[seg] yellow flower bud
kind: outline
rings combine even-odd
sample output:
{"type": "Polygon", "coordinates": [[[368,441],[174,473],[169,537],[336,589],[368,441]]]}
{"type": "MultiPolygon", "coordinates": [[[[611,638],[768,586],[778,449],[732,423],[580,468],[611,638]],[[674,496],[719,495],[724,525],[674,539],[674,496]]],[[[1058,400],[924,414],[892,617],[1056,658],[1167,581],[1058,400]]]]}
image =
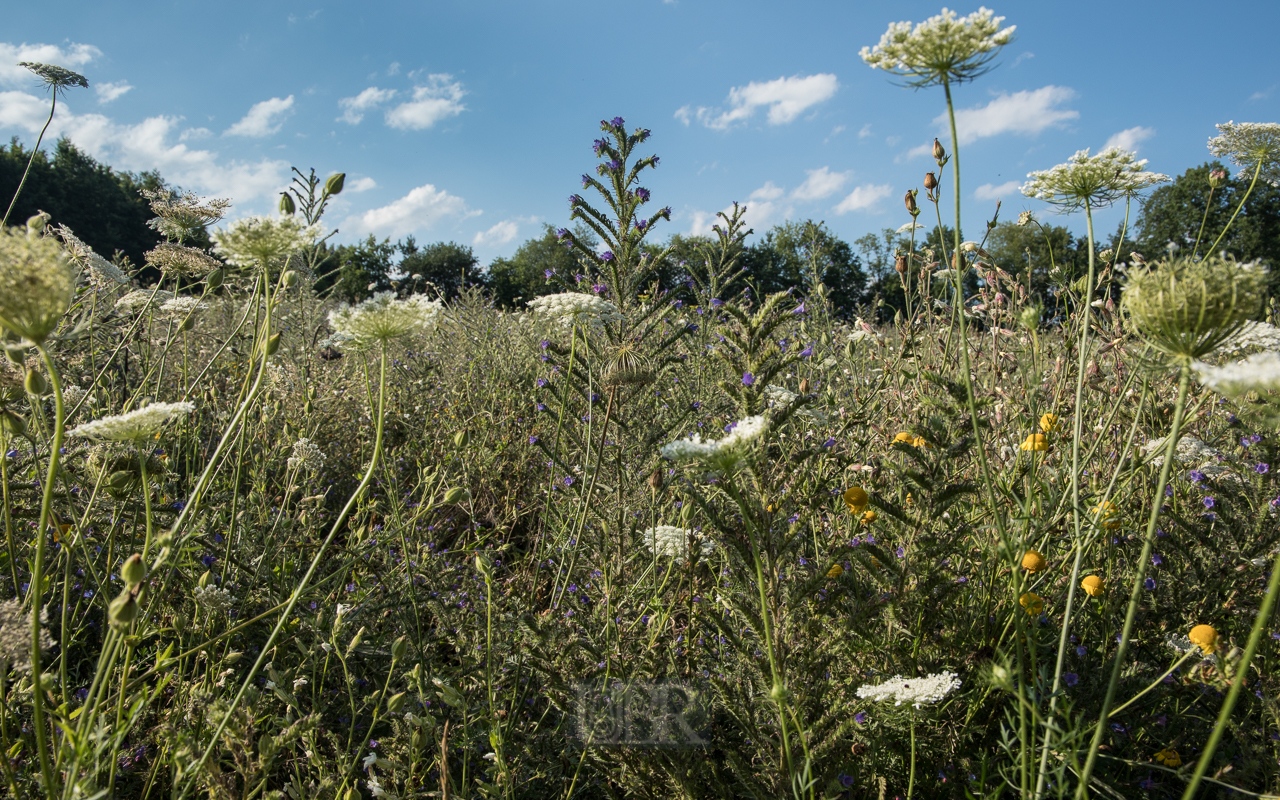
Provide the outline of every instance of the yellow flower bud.
{"type": "Polygon", "coordinates": [[[1205,624],[1201,624],[1192,628],[1189,634],[1189,638],[1191,642],[1199,646],[1205,654],[1209,654],[1215,649],[1218,636],[1217,632],[1212,626],[1205,624]]]}
{"type": "Polygon", "coordinates": [[[1021,562],[1023,568],[1032,573],[1042,570],[1046,567],[1046,561],[1042,554],[1035,550],[1028,550],[1024,555],[1021,562]]]}
{"type": "Polygon", "coordinates": [[[1103,579],[1095,575],[1089,575],[1084,578],[1081,583],[1081,587],[1092,597],[1098,597],[1105,593],[1105,585],[1103,579]]]}

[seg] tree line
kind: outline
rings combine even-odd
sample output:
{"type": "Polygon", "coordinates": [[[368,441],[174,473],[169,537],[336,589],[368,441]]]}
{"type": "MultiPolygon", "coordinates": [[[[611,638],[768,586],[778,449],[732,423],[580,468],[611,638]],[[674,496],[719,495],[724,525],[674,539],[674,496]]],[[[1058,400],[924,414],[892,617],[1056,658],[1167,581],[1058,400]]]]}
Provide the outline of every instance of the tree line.
{"type": "MultiPolygon", "coordinates": [[[[501,308],[520,308],[533,299],[574,285],[582,267],[561,244],[553,227],[547,224],[541,234],[522,243],[513,254],[482,265],[470,246],[453,242],[418,243],[411,235],[395,242],[370,236],[351,245],[321,245],[315,288],[322,294],[353,303],[380,291],[433,291],[452,298],[468,287],[480,287],[501,308]]],[[[733,290],[749,290],[757,296],[790,289],[803,295],[821,281],[838,312],[889,314],[904,304],[895,256],[910,247],[910,232],[890,227],[846,242],[819,220],[786,221],[756,235],[738,254],[743,273],[733,290]]],[[[158,172],[133,173],[111,169],[63,138],[48,152],[36,152],[30,176],[12,216],[21,221],[43,209],[103,255],[126,265],[143,265],[145,253],[161,240],[147,224],[152,212],[138,190],[165,188],[167,184],[158,172]]],[[[1143,200],[1121,245],[1119,229],[1098,243],[1098,250],[1118,247],[1117,260],[1126,261],[1135,250],[1151,261],[1178,250],[1203,252],[1239,206],[1249,183],[1229,176],[1210,189],[1210,172],[1224,167],[1211,161],[1188,170],[1143,200]]],[[[1088,257],[1085,240],[1048,219],[1030,226],[1002,220],[988,230],[982,246],[1003,269],[1040,296],[1084,273],[1088,257]]],[[[1260,260],[1272,269],[1271,295],[1280,294],[1280,189],[1262,181],[1253,188],[1219,249],[1243,260],[1260,260]]],[[[678,291],[696,276],[712,238],[678,233],[652,245],[648,277],[656,291],[678,291]]],[[[31,153],[15,138],[0,148],[0,197],[12,198],[31,153]]],[[[944,253],[936,226],[917,229],[914,247],[944,253]]],[[[951,243],[952,231],[943,226],[941,241],[951,243]]],[[[590,231],[576,230],[578,237],[591,242],[590,231]]]]}

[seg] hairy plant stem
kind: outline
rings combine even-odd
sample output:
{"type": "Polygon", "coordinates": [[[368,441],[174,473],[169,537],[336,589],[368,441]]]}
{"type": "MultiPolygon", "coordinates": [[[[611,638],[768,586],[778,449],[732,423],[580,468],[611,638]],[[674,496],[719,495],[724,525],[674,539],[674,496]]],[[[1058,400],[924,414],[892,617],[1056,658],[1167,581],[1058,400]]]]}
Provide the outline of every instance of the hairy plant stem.
{"type": "Polygon", "coordinates": [[[1179,368],[1179,385],[1171,429],[1167,439],[1164,461],[1157,482],[1145,534],[1143,550],[1136,562],[1136,572],[1123,627],[1114,660],[1112,672],[1099,714],[1085,764],[1080,772],[1076,795],[1077,800],[1087,797],[1087,786],[1096,763],[1101,742],[1115,697],[1124,660],[1141,596],[1147,566],[1153,549],[1156,527],[1163,505],[1164,493],[1176,455],[1177,444],[1181,431],[1191,375],[1190,364],[1181,364],[1179,368]]]}

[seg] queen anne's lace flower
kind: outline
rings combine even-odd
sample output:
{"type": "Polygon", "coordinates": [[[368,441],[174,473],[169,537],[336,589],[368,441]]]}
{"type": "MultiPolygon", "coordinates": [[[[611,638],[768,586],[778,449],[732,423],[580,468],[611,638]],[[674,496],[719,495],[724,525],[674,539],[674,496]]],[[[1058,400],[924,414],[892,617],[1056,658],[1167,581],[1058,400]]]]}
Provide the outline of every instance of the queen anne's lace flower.
{"type": "Polygon", "coordinates": [[[154,435],[173,419],[185,416],[194,411],[194,405],[188,402],[166,403],[160,402],[124,414],[101,418],[84,424],[70,431],[68,435],[99,440],[120,441],[134,441],[147,438],[154,435]]]}
{"type": "Polygon", "coordinates": [[[231,205],[231,201],[224,199],[203,199],[191,192],[180,193],[168,189],[152,190],[144,189],[139,191],[150,203],[151,209],[158,216],[148,222],[149,226],[168,237],[180,240],[185,239],[195,232],[222,219],[231,205]]]}
{"type": "Polygon", "coordinates": [[[325,457],[321,449],[307,438],[300,438],[295,444],[290,457],[287,462],[288,468],[292,470],[303,470],[314,471],[320,469],[325,461],[325,457]]]}
{"type": "Polygon", "coordinates": [[[1100,208],[1108,206],[1121,197],[1134,195],[1150,187],[1169,180],[1168,175],[1144,172],[1146,160],[1136,160],[1133,154],[1112,146],[1092,158],[1088,149],[1079,151],[1066,162],[1046,171],[1037,171],[1028,174],[1029,181],[1020,189],[1024,195],[1067,208],[1082,208],[1087,201],[1092,208],[1100,208]]]}
{"type": "Polygon", "coordinates": [[[0,327],[36,343],[42,343],[55,329],[70,304],[75,288],[75,276],[63,247],[54,239],[28,234],[25,230],[7,228],[0,231],[0,327]]]}
{"type": "Polygon", "coordinates": [[[129,293],[116,302],[115,308],[123,314],[132,314],[149,307],[154,309],[175,298],[174,293],[164,290],[157,290],[148,289],[144,290],[136,290],[129,293]]]}
{"type": "Polygon", "coordinates": [[[180,317],[184,318],[193,313],[207,309],[208,305],[193,297],[184,296],[171,298],[160,305],[160,312],[173,317],[180,317]]]}
{"type": "Polygon", "coordinates": [[[197,586],[193,591],[193,597],[197,605],[211,613],[217,613],[225,611],[231,607],[236,599],[229,590],[210,585],[205,587],[197,586]]]}
{"type": "Polygon", "coordinates": [[[1254,355],[1244,361],[1220,366],[1214,366],[1200,362],[1194,362],[1193,367],[1203,385],[1221,394],[1238,395],[1251,391],[1280,391],[1280,353],[1265,352],[1254,355]]]}
{"type": "Polygon", "coordinates": [[[751,416],[736,424],[728,436],[718,441],[703,441],[700,435],[695,434],[688,439],[678,440],[662,447],[660,451],[665,458],[675,461],[692,460],[700,460],[722,469],[730,467],[737,462],[743,452],[764,435],[768,428],[768,420],[762,416],[751,416]]]}
{"type": "Polygon", "coordinates": [[[1219,348],[1219,352],[1236,352],[1253,347],[1257,347],[1265,350],[1280,351],[1280,328],[1265,322],[1249,321],[1244,324],[1239,333],[1234,336],[1219,348]]]}
{"type": "Polygon", "coordinates": [[[88,283],[97,291],[105,292],[129,283],[129,279],[119,268],[96,253],[91,247],[81,240],[65,225],[59,225],[56,229],[56,233],[62,240],[73,261],[88,273],[88,283]]]}
{"type": "MultiPolygon", "coordinates": [[[[16,598],[0,602],[0,662],[8,662],[16,670],[23,673],[30,673],[32,665],[31,660],[31,611],[24,612],[22,602],[16,598]]],[[[52,648],[54,643],[47,627],[48,619],[47,610],[42,609],[40,613],[40,645],[43,652],[52,648]]]]}
{"type": "Polygon", "coordinates": [[[944,671],[940,673],[919,678],[907,678],[896,676],[876,686],[863,686],[858,688],[857,696],[864,699],[870,699],[876,702],[894,700],[896,706],[908,702],[918,709],[924,704],[940,701],[952,691],[960,687],[961,682],[956,673],[944,671]]]}
{"type": "Polygon", "coordinates": [[[164,242],[144,255],[148,263],[164,272],[192,277],[199,277],[222,267],[220,262],[202,250],[174,243],[164,242]]]}
{"type": "MultiPolygon", "coordinates": [[[[796,400],[799,395],[777,385],[768,385],[765,390],[765,396],[772,407],[786,407],[796,400]]],[[[822,411],[810,408],[806,406],[797,410],[796,414],[813,420],[820,423],[826,420],[826,416],[822,411]]]]}
{"type": "Polygon", "coordinates": [[[1231,122],[1217,125],[1220,135],[1209,140],[1208,147],[1213,154],[1222,157],[1229,157],[1231,161],[1242,168],[1238,177],[1247,177],[1250,171],[1260,169],[1259,177],[1275,186],[1280,186],[1280,123],[1237,123],[1231,122]]]}
{"type": "Polygon", "coordinates": [[[300,219],[292,216],[277,218],[262,216],[251,216],[233,222],[227,229],[214,232],[215,249],[228,263],[242,267],[252,267],[279,263],[292,254],[312,245],[320,233],[319,224],[308,226],[300,219]]]}
{"type": "Polygon", "coordinates": [[[393,292],[381,292],[355,306],[344,305],[329,314],[329,323],[339,333],[345,335],[363,345],[387,341],[412,333],[426,333],[432,331],[438,322],[442,307],[440,300],[429,300],[423,295],[415,295],[403,300],[397,299],[393,292]]]}
{"type": "Polygon", "coordinates": [[[597,296],[583,293],[566,292],[558,294],[542,296],[530,302],[529,306],[541,316],[558,321],[566,328],[572,327],[574,323],[597,324],[614,322],[620,318],[617,306],[597,296]]]}
{"type": "MultiPolygon", "coordinates": [[[[1194,436],[1184,436],[1179,439],[1176,449],[1176,458],[1179,462],[1191,464],[1201,464],[1213,461],[1222,453],[1194,436]]],[[[1154,456],[1150,463],[1155,466],[1162,466],[1164,462],[1164,455],[1167,444],[1167,437],[1161,437],[1147,442],[1143,447],[1144,453],[1148,456],[1154,456]]]]}
{"type": "Polygon", "coordinates": [[[673,558],[683,564],[690,553],[689,543],[691,538],[702,557],[708,555],[715,550],[715,542],[694,530],[664,525],[645,530],[643,534],[643,542],[655,556],[673,558]]]}
{"type": "Polygon", "coordinates": [[[910,85],[920,87],[949,82],[961,82],[974,79],[988,70],[988,64],[1003,46],[1012,41],[1015,26],[1000,29],[1004,17],[995,17],[991,10],[984,8],[959,20],[954,12],[944,8],[942,13],[914,26],[911,22],[891,23],[877,46],[861,48],[860,56],[868,65],[907,78],[910,85]]]}

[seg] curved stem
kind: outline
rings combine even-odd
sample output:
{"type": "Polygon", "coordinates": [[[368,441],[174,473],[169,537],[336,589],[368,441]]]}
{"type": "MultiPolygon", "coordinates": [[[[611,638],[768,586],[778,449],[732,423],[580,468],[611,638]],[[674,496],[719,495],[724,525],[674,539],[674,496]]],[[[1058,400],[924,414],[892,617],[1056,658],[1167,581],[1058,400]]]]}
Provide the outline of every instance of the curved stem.
{"type": "Polygon", "coordinates": [[[1252,179],[1248,188],[1234,212],[1213,244],[1206,253],[1204,258],[1206,259],[1211,255],[1223,238],[1242,209],[1254,188],[1259,177],[1262,164],[1261,160],[1259,160],[1252,179]]]}
{"type": "Polygon", "coordinates": [[[1202,238],[1212,202],[1212,198],[1214,191],[1214,187],[1211,183],[1209,195],[1206,201],[1205,210],[1202,216],[1202,220],[1193,249],[1193,260],[1197,257],[1200,242],[1202,238]]]}
{"type": "Polygon", "coordinates": [[[0,224],[0,228],[6,225],[18,198],[25,184],[35,157],[39,150],[44,135],[52,121],[56,109],[57,89],[54,88],[50,113],[39,135],[17,189],[0,224]]]}

